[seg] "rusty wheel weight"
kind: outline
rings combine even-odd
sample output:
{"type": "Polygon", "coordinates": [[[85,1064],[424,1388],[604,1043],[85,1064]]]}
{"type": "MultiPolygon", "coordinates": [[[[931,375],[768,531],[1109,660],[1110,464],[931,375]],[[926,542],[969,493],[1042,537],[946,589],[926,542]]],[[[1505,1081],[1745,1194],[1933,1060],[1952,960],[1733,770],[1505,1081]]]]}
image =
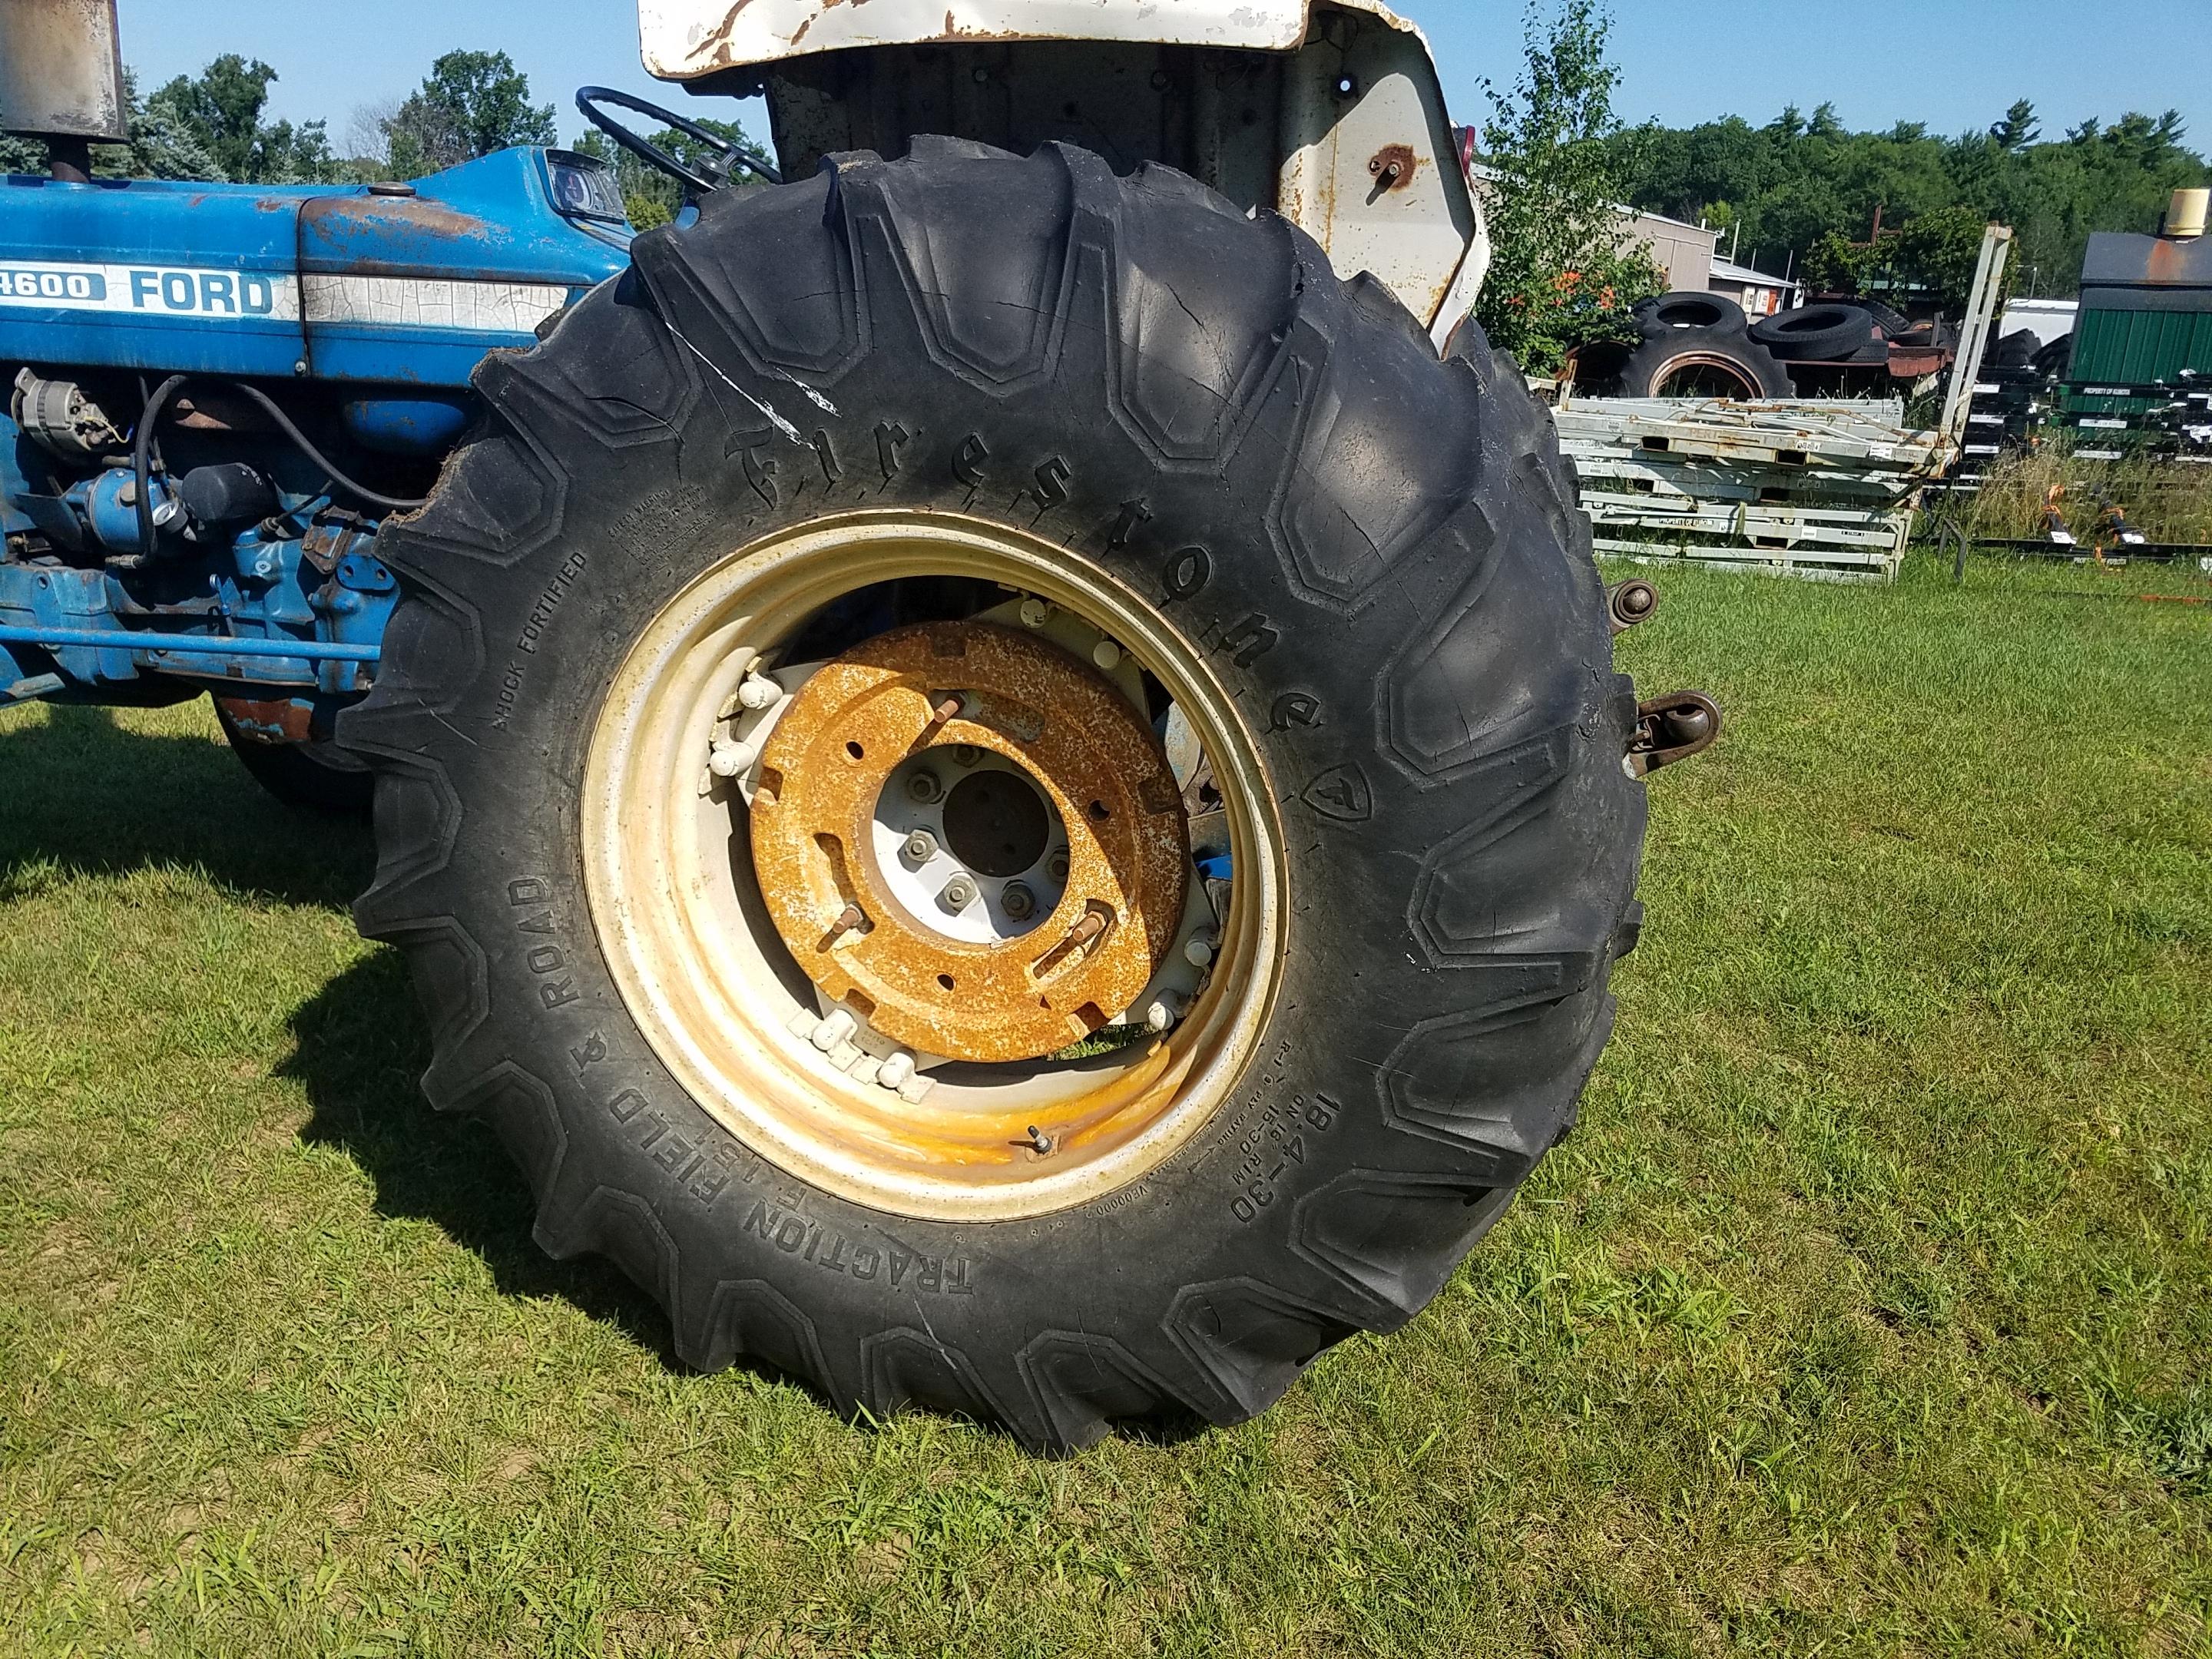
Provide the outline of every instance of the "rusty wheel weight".
{"type": "Polygon", "coordinates": [[[1182,923],[1190,870],[1181,793],[1158,738],[1115,687],[1055,645],[1000,626],[948,621],[882,634],[823,666],[796,696],[763,753],[753,810],[753,858],[763,899],[793,956],[828,998],[856,1009],[884,1036],[933,1054],[978,1062],[1040,1059],[1089,1036],[1128,1008],[1152,979],[1182,923]],[[896,775],[941,759],[943,774],[967,773],[945,792],[943,851],[927,862],[945,866],[936,899],[905,871],[907,834],[880,815],[896,775]],[[976,876],[1003,882],[1030,875],[1042,886],[1054,829],[1064,834],[1067,862],[1056,906],[1044,917],[987,915],[975,932],[1012,937],[962,938],[947,929],[943,912],[992,906],[976,876]],[[946,887],[975,895],[957,906],[942,897],[946,887]],[[976,770],[986,754],[1011,766],[976,770]]]}

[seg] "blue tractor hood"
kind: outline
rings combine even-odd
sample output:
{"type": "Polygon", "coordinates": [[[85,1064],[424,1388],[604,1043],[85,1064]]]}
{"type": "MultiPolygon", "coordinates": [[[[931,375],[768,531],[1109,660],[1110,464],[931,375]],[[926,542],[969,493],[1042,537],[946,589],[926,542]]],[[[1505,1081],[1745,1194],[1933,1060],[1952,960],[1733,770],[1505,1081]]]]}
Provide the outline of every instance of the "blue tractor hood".
{"type": "Polygon", "coordinates": [[[627,268],[629,233],[598,162],[564,152],[527,148],[502,150],[404,185],[268,186],[137,180],[76,184],[15,174],[0,182],[0,361],[459,388],[489,349],[530,344],[537,326],[575,296],[627,268]]]}

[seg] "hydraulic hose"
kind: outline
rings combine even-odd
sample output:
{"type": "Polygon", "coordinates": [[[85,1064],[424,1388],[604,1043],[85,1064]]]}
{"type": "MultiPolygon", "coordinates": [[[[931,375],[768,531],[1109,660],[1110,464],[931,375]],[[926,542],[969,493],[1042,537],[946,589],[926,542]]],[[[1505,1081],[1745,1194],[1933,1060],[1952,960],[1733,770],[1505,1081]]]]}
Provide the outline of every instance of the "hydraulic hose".
{"type": "MultiPolygon", "coordinates": [[[[232,380],[221,383],[252,399],[311,463],[325,472],[331,483],[370,504],[392,511],[411,511],[425,505],[428,498],[401,498],[386,495],[358,483],[330,461],[268,394],[246,383],[232,380]]],[[[134,436],[132,452],[137,517],[141,552],[150,555],[155,544],[150,489],[150,447],[152,433],[160,414],[175,392],[193,377],[174,374],[161,382],[143,405],[134,436]]]]}
{"type": "Polygon", "coordinates": [[[243,382],[233,381],[226,383],[257,403],[308,459],[328,475],[331,481],[351,494],[372,504],[392,510],[410,511],[426,505],[428,498],[395,498],[371,490],[352,480],[325,458],[270,398],[258,389],[243,382]]]}
{"type": "Polygon", "coordinates": [[[175,391],[188,381],[188,376],[174,374],[161,382],[143,406],[133,440],[132,456],[135,495],[135,514],[138,535],[138,554],[151,557],[156,544],[150,492],[150,437],[161,411],[175,391]]]}

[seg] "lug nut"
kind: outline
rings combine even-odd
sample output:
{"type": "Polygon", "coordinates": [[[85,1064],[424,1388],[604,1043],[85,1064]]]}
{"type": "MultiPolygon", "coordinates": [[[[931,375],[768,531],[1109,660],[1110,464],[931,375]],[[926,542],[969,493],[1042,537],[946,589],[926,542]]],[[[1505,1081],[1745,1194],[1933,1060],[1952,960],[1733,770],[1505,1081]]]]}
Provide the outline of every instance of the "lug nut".
{"type": "Polygon", "coordinates": [[[1035,913],[1036,903],[1035,895],[1025,884],[1017,882],[1010,884],[1002,892],[1000,902],[1004,912],[1010,920],[1019,921],[1027,920],[1035,913]]]}
{"type": "Polygon", "coordinates": [[[904,856],[916,866],[926,865],[936,856],[939,850],[937,840],[928,830],[917,829],[908,837],[902,849],[904,856]]]}
{"type": "Polygon", "coordinates": [[[757,673],[750,673],[741,684],[737,694],[739,705],[745,709],[757,712],[769,708],[782,700],[784,694],[781,687],[769,678],[757,673]]]}
{"type": "Polygon", "coordinates": [[[726,779],[738,776],[753,763],[758,754],[757,746],[750,743],[724,740],[714,743],[709,764],[714,776],[726,779]]]}
{"type": "Polygon", "coordinates": [[[1195,967],[1202,969],[1208,967],[1213,961],[1217,948],[1214,935],[1206,932],[1200,932],[1193,936],[1186,945],[1184,953],[1187,961],[1195,967]]]}
{"type": "Polygon", "coordinates": [[[982,751],[979,746],[969,744],[959,744],[953,747],[953,757],[957,764],[964,769],[971,768],[979,763],[982,757],[982,751]]]}
{"type": "Polygon", "coordinates": [[[975,901],[978,890],[973,878],[963,873],[954,877],[946,884],[940,894],[941,902],[954,912],[963,910],[975,901]]]}
{"type": "Polygon", "coordinates": [[[1048,863],[1048,872],[1051,878],[1056,883],[1065,883],[1068,878],[1070,868],[1070,860],[1067,849],[1062,848],[1053,853],[1048,863]]]}
{"type": "Polygon", "coordinates": [[[908,781],[907,790],[910,798],[921,804],[933,804],[940,799],[943,793],[942,785],[934,773],[925,769],[914,773],[908,781]]]}
{"type": "Polygon", "coordinates": [[[1110,672],[1119,665],[1123,654],[1121,647],[1112,640],[1102,640],[1094,648],[1091,653],[1093,662],[1100,670],[1110,672]]]}
{"type": "Polygon", "coordinates": [[[1019,606],[1019,618],[1024,625],[1033,629],[1042,628],[1053,614],[1055,606],[1047,601],[1033,597],[1024,600],[1019,606]]]}

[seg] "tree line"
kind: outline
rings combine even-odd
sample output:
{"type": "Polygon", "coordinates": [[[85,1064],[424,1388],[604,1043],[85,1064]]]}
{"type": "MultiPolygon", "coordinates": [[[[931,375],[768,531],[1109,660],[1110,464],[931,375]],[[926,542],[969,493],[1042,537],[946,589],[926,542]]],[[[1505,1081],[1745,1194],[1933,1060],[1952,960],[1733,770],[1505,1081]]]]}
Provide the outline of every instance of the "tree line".
{"type": "Polygon", "coordinates": [[[2033,103],[2023,97],[1985,128],[1943,137],[1911,121],[1879,131],[1851,131],[1825,102],[1808,115],[1792,106],[1760,126],[1735,115],[1686,128],[1626,127],[1609,135],[1607,148],[1625,200],[1638,207],[1719,228],[1741,260],[1776,274],[1802,271],[1818,286],[1851,289],[1901,267],[1902,275],[1940,288],[1950,286],[1962,240],[1978,243],[1980,225],[1996,221],[2014,228],[2017,281],[2051,296],[2074,294],[2087,238],[2097,231],[2155,232],[2172,190],[2208,183],[2206,159],[2186,146],[2180,115],[2127,112],[2108,124],[2091,118],[2053,138],[2045,137],[2033,103]]]}
{"type": "MultiPolygon", "coordinates": [[[[456,51],[438,58],[420,87],[402,101],[359,112],[341,149],[335,146],[324,119],[301,123],[266,118],[270,89],[279,77],[270,64],[235,53],[219,55],[197,76],[179,76],[143,96],[137,75],[125,71],[126,143],[94,146],[94,172],[100,175],[276,185],[357,182],[416,176],[512,145],[556,143],[554,107],[531,102],[529,82],[505,53],[456,51]]],[[[14,138],[0,139],[0,157],[12,171],[36,170],[44,164],[37,145],[14,138]]]]}
{"type": "MultiPolygon", "coordinates": [[[[1492,210],[1498,255],[1484,320],[1534,364],[1553,359],[1569,343],[1620,332],[1626,307],[1650,286],[1651,268],[1620,247],[1608,206],[1619,202],[1719,229],[1740,261],[1836,290],[1911,289],[1950,301],[1971,272],[1982,224],[1994,219],[2016,229],[2015,282],[2055,295],[2074,291],[2087,237],[2099,230],[2154,230],[2172,190],[2208,181],[2176,112],[2087,121],[2048,139],[2032,102],[2021,99],[1988,127],[1948,138],[1909,121],[1881,131],[1851,131],[1826,102],[1807,115],[1793,106],[1759,126],[1735,114],[1685,128],[1623,125],[1610,105],[1617,75],[1607,54],[1610,21],[1601,0],[1529,0],[1524,72],[1509,89],[1483,86],[1493,106],[1483,147],[1498,177],[1492,210]]],[[[129,143],[95,148],[95,171],[108,175],[293,185],[414,177],[512,145],[556,143],[556,106],[533,102],[529,82],[504,52],[450,51],[406,98],[357,112],[343,139],[333,140],[326,122],[268,118],[271,66],[234,52],[145,94],[126,76],[129,143]]],[[[634,222],[645,228],[668,219],[681,203],[677,185],[591,131],[576,146],[614,165],[634,222]]],[[[0,167],[40,171],[44,155],[28,142],[0,137],[0,167]]],[[[688,137],[660,132],[662,147],[696,164],[703,147],[688,137]]],[[[733,122],[701,124],[766,159],[733,122]]]]}
{"type": "Polygon", "coordinates": [[[1801,276],[1816,290],[1884,296],[1921,311],[1962,311],[1988,222],[2008,223],[2016,234],[2011,284],[2056,297],[2075,293],[2087,238],[2098,231],[2154,232],[2173,189],[2208,183],[2206,159],[2188,147],[2179,114],[2127,112],[2109,125],[2093,118],[2047,140],[2032,101],[2021,98],[1986,128],[1946,138],[1914,122],[1881,131],[1851,131],[1826,102],[1808,116],[1793,106],[1761,126],[1734,114],[1686,128],[1624,125],[1612,108],[1619,74],[1608,54],[1612,17],[1601,0],[1527,0],[1522,69],[1508,88],[1482,83],[1493,112],[1480,134],[1494,258],[1475,313],[1491,338],[1533,371],[1551,371],[1573,347],[1633,337],[1632,306],[1659,286],[1659,272],[1626,236],[1620,207],[1632,207],[1720,230],[1723,252],[1774,276],[1801,276]]]}
{"type": "MultiPolygon", "coordinates": [[[[422,83],[404,99],[358,111],[343,138],[333,140],[325,119],[298,123],[267,117],[270,88],[279,78],[270,64],[235,53],[219,55],[197,76],[179,76],[142,96],[136,75],[125,72],[128,143],[94,146],[94,173],[100,176],[278,185],[370,182],[416,178],[507,147],[558,143],[555,105],[533,103],[529,81],[504,52],[453,51],[436,58],[422,83]]],[[[574,146],[614,166],[634,224],[644,229],[670,219],[681,204],[678,185],[592,130],[574,146]]],[[[46,164],[40,145],[0,136],[0,170],[36,173],[46,164]]],[[[663,149],[696,168],[709,148],[689,136],[665,130],[648,136],[663,149]]],[[[736,124],[698,118],[697,123],[765,162],[769,157],[736,124]]]]}

